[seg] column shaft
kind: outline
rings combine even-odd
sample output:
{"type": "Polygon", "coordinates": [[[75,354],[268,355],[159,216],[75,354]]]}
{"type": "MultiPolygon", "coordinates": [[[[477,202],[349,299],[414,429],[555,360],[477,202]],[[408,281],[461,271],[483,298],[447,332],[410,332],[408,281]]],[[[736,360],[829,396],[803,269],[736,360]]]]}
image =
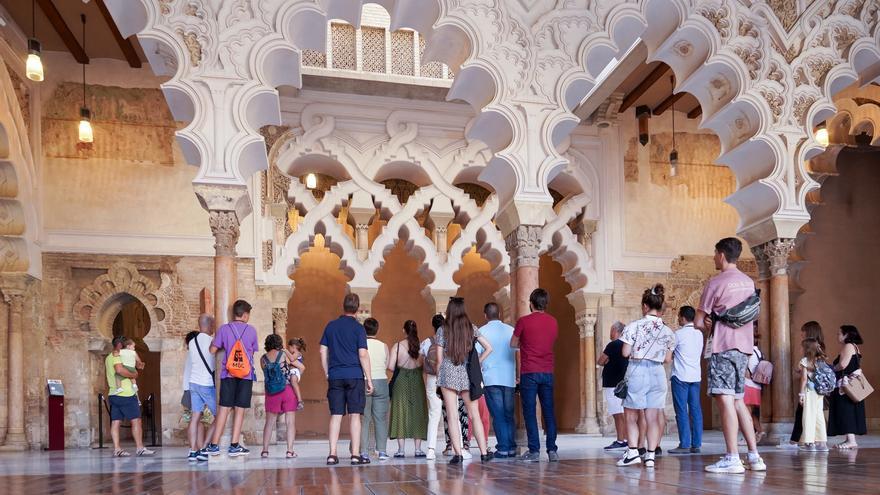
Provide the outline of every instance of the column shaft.
{"type": "Polygon", "coordinates": [[[23,450],[27,448],[27,443],[25,435],[25,423],[24,414],[25,410],[24,395],[25,386],[23,372],[23,350],[22,317],[24,294],[15,292],[9,293],[4,290],[4,297],[9,305],[8,334],[8,403],[8,426],[4,450],[23,450]]]}
{"type": "Polygon", "coordinates": [[[774,378],[771,384],[772,408],[772,422],[776,424],[793,422],[792,369],[792,340],[790,335],[789,304],[788,256],[794,244],[792,239],[777,239],[764,245],[764,250],[769,260],[771,277],[769,281],[770,295],[769,315],[770,337],[770,354],[774,367],[774,378]]]}

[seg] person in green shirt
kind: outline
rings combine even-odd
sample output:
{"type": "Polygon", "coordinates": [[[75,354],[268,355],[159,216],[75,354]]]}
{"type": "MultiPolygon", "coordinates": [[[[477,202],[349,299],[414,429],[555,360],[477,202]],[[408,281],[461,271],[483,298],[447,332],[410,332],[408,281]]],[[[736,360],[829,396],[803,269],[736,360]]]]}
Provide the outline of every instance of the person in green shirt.
{"type": "Polygon", "coordinates": [[[122,420],[130,420],[132,435],[135,441],[137,450],[137,456],[149,456],[155,453],[144,447],[142,437],[142,424],[140,416],[140,405],[131,380],[138,377],[137,371],[130,371],[123,364],[118,352],[125,346],[126,336],[117,336],[112,340],[113,350],[105,359],[105,370],[109,390],[108,399],[110,407],[111,425],[111,435],[114,446],[114,457],[127,457],[131,454],[120,447],[120,428],[122,420]],[[123,377],[117,388],[117,375],[123,377]]]}

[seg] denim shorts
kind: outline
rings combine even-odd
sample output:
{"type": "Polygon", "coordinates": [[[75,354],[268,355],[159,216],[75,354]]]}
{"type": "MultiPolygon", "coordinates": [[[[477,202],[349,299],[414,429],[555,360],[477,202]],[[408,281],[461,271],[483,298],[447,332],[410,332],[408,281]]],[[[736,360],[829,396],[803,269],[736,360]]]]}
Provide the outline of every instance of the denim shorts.
{"type": "Polygon", "coordinates": [[[662,363],[646,360],[631,360],[627,372],[627,395],[623,402],[624,408],[640,410],[647,409],[665,409],[668,384],[665,369],[662,363]]]}
{"type": "Polygon", "coordinates": [[[195,413],[203,413],[206,406],[214,416],[217,412],[216,395],[216,390],[215,386],[204,386],[190,382],[191,411],[195,413]]]}

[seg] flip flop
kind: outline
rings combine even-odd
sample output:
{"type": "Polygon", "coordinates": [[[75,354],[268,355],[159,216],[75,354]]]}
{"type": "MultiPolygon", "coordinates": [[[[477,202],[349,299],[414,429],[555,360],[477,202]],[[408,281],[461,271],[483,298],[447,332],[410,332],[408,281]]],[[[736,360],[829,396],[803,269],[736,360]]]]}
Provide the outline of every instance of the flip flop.
{"type": "Polygon", "coordinates": [[[263,458],[268,458],[269,456],[269,452],[264,450],[264,451],[261,452],[260,457],[263,458]]]}
{"type": "Polygon", "coordinates": [[[291,458],[297,458],[298,456],[298,454],[294,451],[287,451],[286,454],[286,458],[290,459],[291,458]]]}
{"type": "Polygon", "coordinates": [[[335,465],[339,464],[339,460],[337,456],[335,455],[330,455],[327,457],[326,464],[329,465],[335,465]]]}

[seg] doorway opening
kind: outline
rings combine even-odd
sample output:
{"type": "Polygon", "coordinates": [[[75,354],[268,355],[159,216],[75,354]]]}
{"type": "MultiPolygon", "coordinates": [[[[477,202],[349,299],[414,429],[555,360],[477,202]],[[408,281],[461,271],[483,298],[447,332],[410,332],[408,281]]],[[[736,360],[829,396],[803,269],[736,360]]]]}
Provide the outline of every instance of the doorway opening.
{"type": "Polygon", "coordinates": [[[160,443],[162,430],[161,419],[161,375],[160,370],[161,352],[152,352],[144,341],[150,330],[151,325],[149,312],[142,302],[131,296],[123,294],[126,299],[114,319],[112,329],[113,337],[122,336],[132,339],[135,343],[135,349],[139,357],[144,364],[144,369],[139,371],[139,375],[137,379],[138,397],[142,404],[143,431],[145,443],[149,443],[155,424],[155,437],[160,443]]]}

